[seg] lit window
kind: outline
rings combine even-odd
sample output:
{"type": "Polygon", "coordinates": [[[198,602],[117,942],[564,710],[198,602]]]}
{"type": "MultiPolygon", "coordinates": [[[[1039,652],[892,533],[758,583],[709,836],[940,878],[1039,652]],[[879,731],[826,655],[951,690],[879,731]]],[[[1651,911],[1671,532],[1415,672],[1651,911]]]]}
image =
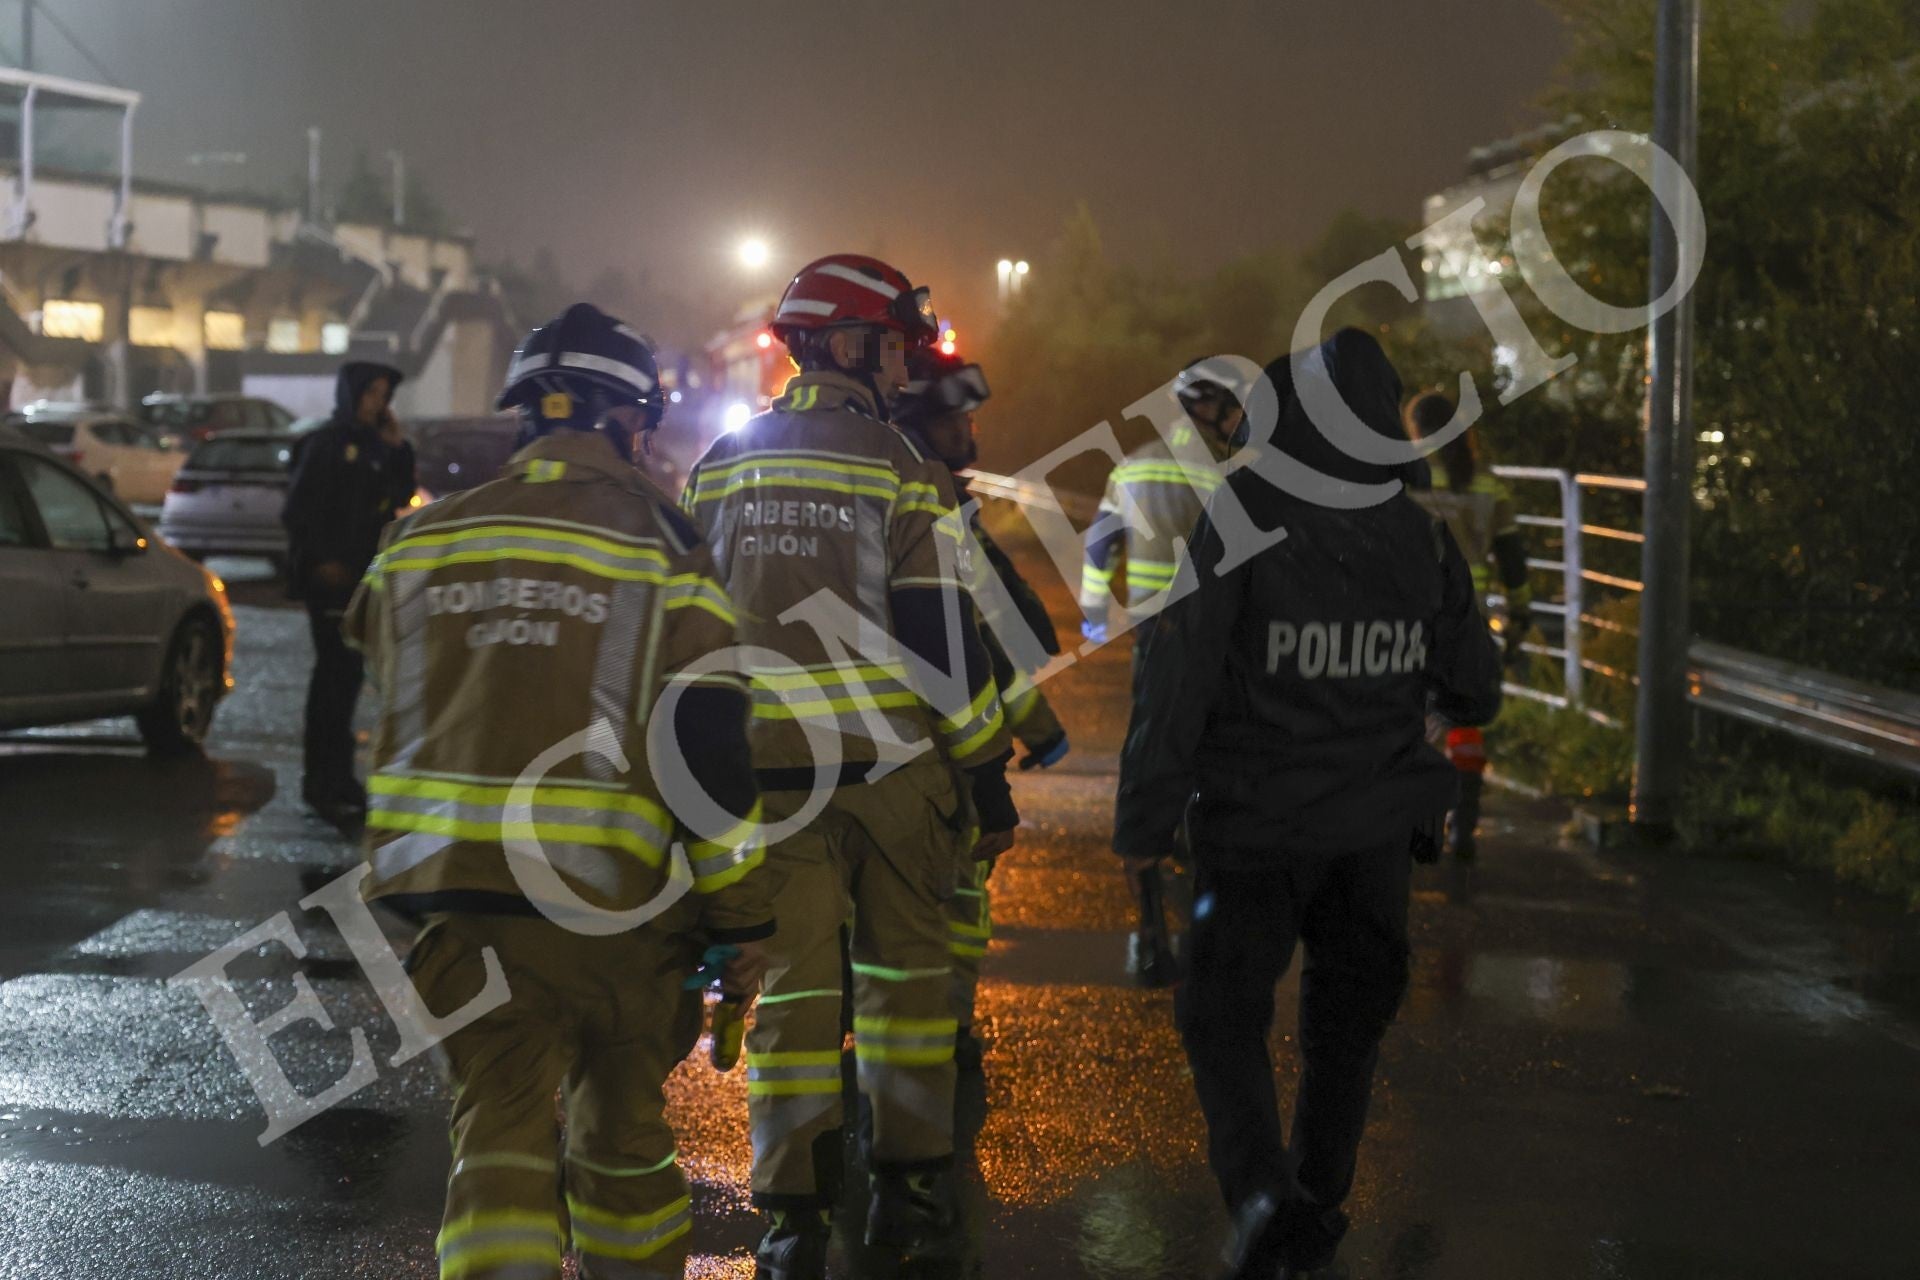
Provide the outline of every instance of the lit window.
{"type": "Polygon", "coordinates": [[[321,348],[324,353],[330,355],[340,355],[347,351],[350,340],[350,328],[345,322],[330,322],[322,326],[321,335],[321,348]]]}
{"type": "Polygon", "coordinates": [[[242,350],[245,346],[245,317],[239,313],[220,311],[207,311],[204,318],[205,344],[211,350],[242,350]]]}
{"type": "Polygon", "coordinates": [[[267,347],[269,351],[277,353],[298,353],[301,349],[301,327],[298,319],[288,318],[277,318],[270,321],[268,330],[267,347]]]}
{"type": "Polygon", "coordinates": [[[170,307],[150,306],[132,306],[129,311],[128,338],[132,345],[144,347],[172,347],[175,341],[174,312],[170,307]]]}
{"type": "Polygon", "coordinates": [[[53,299],[45,301],[42,313],[41,332],[48,337],[79,339],[96,343],[102,341],[104,332],[104,308],[100,303],[53,299]]]}

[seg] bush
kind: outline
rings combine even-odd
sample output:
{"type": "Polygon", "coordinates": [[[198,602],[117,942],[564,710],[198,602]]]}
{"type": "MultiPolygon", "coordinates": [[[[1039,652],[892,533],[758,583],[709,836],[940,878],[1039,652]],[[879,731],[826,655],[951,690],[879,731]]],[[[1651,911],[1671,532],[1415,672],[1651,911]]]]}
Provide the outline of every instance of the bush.
{"type": "Polygon", "coordinates": [[[1758,762],[1744,754],[1700,761],[1691,778],[1680,828],[1687,843],[1829,871],[1841,880],[1902,901],[1911,910],[1920,910],[1920,815],[1913,806],[1881,793],[1884,788],[1828,778],[1826,769],[1758,762]]]}

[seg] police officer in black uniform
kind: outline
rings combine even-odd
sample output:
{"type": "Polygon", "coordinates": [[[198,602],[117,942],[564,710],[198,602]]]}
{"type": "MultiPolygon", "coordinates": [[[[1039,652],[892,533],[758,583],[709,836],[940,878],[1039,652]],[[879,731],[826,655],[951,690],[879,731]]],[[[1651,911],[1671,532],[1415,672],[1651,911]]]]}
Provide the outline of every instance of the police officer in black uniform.
{"type": "MultiPolygon", "coordinates": [[[[1267,371],[1283,393],[1281,418],[1268,444],[1324,476],[1324,484],[1277,489],[1250,466],[1235,472],[1195,529],[1190,550],[1200,586],[1165,612],[1151,641],[1122,758],[1114,847],[1136,869],[1166,854],[1185,815],[1198,871],[1188,976],[1177,1000],[1177,1018],[1209,1129],[1209,1159],[1235,1221],[1227,1277],[1301,1276],[1331,1264],[1347,1222],[1339,1209],[1351,1186],[1379,1045],[1407,986],[1410,855],[1435,853],[1439,820],[1454,800],[1454,769],[1424,739],[1428,704],[1457,723],[1485,723],[1499,708],[1500,655],[1474,603],[1471,571],[1451,537],[1396,485],[1424,470],[1419,462],[1384,465],[1345,454],[1310,419],[1285,357],[1267,371]],[[1305,945],[1299,1022],[1302,1068],[1290,1139],[1283,1139],[1268,1039],[1277,985],[1298,942],[1305,945]],[[1286,529],[1286,538],[1247,558],[1222,542],[1221,501],[1235,500],[1260,530],[1286,529]]],[[[1300,366],[1374,434],[1401,442],[1399,378],[1371,335],[1348,328],[1300,366]]]]}
{"type": "Polygon", "coordinates": [[[342,639],[341,620],[348,602],[377,551],[383,527],[410,504],[415,491],[415,457],[389,407],[403,376],[398,369],[372,362],[348,362],[338,373],[335,411],[328,422],[298,442],[282,522],[289,534],[288,595],[304,601],[316,656],[306,705],[303,797],[310,808],[338,826],[351,823],[366,812],[365,791],[354,774],[352,719],[364,677],[361,657],[342,639]]]}

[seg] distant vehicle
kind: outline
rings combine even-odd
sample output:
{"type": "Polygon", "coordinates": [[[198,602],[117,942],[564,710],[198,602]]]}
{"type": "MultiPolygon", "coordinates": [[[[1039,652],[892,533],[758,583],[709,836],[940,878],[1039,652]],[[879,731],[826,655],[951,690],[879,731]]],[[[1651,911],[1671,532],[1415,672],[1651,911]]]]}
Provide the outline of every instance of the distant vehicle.
{"type": "Polygon", "coordinates": [[[159,430],[179,435],[191,442],[204,440],[229,431],[254,431],[287,432],[295,421],[293,415],[279,404],[263,398],[229,394],[199,395],[157,394],[145,397],[140,410],[143,421],[159,430]]]}
{"type": "Polygon", "coordinates": [[[59,724],[131,714],[150,751],[181,755],[201,749],[220,701],[231,686],[233,618],[220,580],[150,536],[129,509],[64,460],[13,426],[0,426],[0,601],[0,730],[59,724]]]}
{"type": "MultiPolygon", "coordinates": [[[[294,454],[302,437],[276,432],[227,432],[194,447],[165,496],[158,527],[159,537],[197,561],[211,555],[263,556],[284,573],[289,540],[279,518],[285,501],[294,454]]],[[[410,505],[416,508],[434,499],[431,491],[418,489],[410,505]]]]}
{"type": "Polygon", "coordinates": [[[295,438],[279,432],[229,432],[193,447],[165,496],[158,527],[159,537],[196,560],[215,553],[260,556],[269,559],[277,572],[284,571],[288,537],[279,520],[286,495],[295,438]]]}
{"type": "Polygon", "coordinates": [[[513,453],[520,426],[516,418],[500,415],[490,417],[429,420],[406,424],[415,451],[418,482],[433,492],[441,495],[468,490],[498,478],[513,453]]]}
{"type": "Polygon", "coordinates": [[[42,403],[34,405],[12,420],[19,433],[34,439],[126,501],[146,505],[160,504],[183,460],[158,431],[114,413],[85,407],[42,403]]]}

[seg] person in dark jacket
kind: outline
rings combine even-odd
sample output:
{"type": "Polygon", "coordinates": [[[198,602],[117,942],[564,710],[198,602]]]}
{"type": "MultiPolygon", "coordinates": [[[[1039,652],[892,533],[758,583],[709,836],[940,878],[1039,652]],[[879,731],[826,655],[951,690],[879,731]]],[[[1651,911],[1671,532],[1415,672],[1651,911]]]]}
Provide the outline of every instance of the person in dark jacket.
{"type": "Polygon", "coordinates": [[[1175,1009],[1209,1131],[1209,1159],[1235,1221],[1228,1277],[1300,1276],[1331,1263],[1346,1225],[1339,1208],[1351,1187],[1379,1045],[1405,991],[1409,962],[1407,923],[1411,853],[1430,846],[1455,793],[1454,769],[1425,739],[1429,705],[1459,724],[1485,723],[1499,709],[1500,655],[1475,605],[1471,571],[1450,535],[1406,495],[1403,482],[1425,471],[1416,460],[1392,465],[1359,460],[1334,445],[1301,402],[1335,393],[1367,430],[1402,444],[1398,376],[1371,335],[1349,328],[1295,365],[1286,357],[1269,368],[1285,408],[1268,444],[1325,477],[1308,496],[1274,487],[1255,463],[1236,472],[1208,506],[1190,541],[1199,588],[1164,612],[1151,639],[1122,757],[1113,846],[1136,872],[1168,853],[1184,815],[1198,869],[1188,975],[1175,1009]],[[1298,942],[1305,945],[1299,1024],[1303,1063],[1290,1140],[1283,1139],[1268,1042],[1276,987],[1298,942]],[[1249,557],[1232,555],[1219,530],[1246,526],[1218,519],[1222,501],[1235,501],[1258,530],[1286,529],[1286,538],[1249,557]]]}
{"type": "Polygon", "coordinates": [[[289,596],[305,602],[316,656],[306,704],[303,798],[312,809],[336,824],[352,821],[365,812],[365,793],[354,772],[352,720],[363,679],[363,660],[343,640],[340,621],[354,590],[376,554],[384,527],[410,504],[415,491],[415,458],[389,406],[403,375],[394,368],[371,362],[348,362],[338,373],[335,411],[328,422],[301,440],[296,448],[289,490],[281,519],[289,534],[289,596]]]}

